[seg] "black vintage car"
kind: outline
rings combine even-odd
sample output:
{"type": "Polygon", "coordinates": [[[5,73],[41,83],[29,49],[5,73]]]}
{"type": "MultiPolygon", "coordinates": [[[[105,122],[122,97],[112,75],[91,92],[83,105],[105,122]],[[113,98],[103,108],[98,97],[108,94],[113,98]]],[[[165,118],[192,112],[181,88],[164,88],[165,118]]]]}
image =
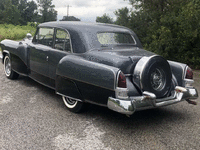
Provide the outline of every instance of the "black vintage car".
{"type": "Polygon", "coordinates": [[[90,23],[74,22],[47,22],[39,25],[34,38],[28,33],[26,39],[20,42],[8,40],[1,41],[2,57],[2,64],[3,62],[6,77],[10,79],[15,79],[20,75],[24,75],[29,77],[38,82],[55,90],[56,93],[62,96],[64,102],[68,109],[73,112],[81,112],[87,103],[91,103],[107,107],[113,110],[124,114],[131,115],[136,111],[151,108],[169,105],[185,100],[190,103],[195,104],[191,99],[195,99],[199,96],[196,90],[192,85],[193,81],[193,74],[191,69],[185,64],[166,60],[162,57],[151,52],[142,49],[142,46],[134,32],[127,28],[115,25],[90,23]]]}

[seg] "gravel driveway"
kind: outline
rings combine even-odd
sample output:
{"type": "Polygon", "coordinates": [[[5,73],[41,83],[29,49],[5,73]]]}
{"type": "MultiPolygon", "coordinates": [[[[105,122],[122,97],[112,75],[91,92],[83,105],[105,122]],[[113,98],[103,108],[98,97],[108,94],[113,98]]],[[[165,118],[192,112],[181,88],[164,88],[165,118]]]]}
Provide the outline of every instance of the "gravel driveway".
{"type": "MultiPolygon", "coordinates": [[[[75,114],[68,111],[64,105],[60,96],[56,95],[54,91],[37,83],[29,78],[20,76],[18,80],[10,80],[5,77],[3,71],[3,65],[0,63],[0,146],[0,150],[24,150],[28,149],[35,150],[66,150],[70,149],[75,150],[84,149],[89,150],[108,149],[123,150],[164,149],[186,149],[188,150],[193,149],[200,150],[200,103],[196,106],[184,102],[174,105],[161,108],[137,112],[129,118],[124,115],[114,112],[106,108],[92,105],[89,107],[87,111],[81,114],[75,114]]],[[[200,72],[195,71],[195,85],[200,92],[200,72]]]]}

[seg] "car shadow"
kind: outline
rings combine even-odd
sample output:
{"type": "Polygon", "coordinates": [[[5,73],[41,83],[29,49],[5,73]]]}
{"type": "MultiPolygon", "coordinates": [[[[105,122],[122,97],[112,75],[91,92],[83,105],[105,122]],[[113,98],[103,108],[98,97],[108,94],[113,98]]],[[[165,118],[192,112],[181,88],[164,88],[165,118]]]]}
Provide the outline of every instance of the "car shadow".
{"type": "Polygon", "coordinates": [[[176,118],[180,119],[181,117],[186,118],[188,118],[189,117],[186,112],[180,112],[180,111],[175,109],[176,106],[169,106],[158,108],[144,110],[140,111],[136,111],[133,115],[127,116],[123,114],[118,113],[109,109],[108,108],[94,105],[91,105],[87,113],[98,114],[106,117],[108,120],[113,119],[112,121],[116,120],[117,121],[122,120],[127,121],[131,121],[135,122],[137,121],[141,121],[145,120],[145,123],[147,120],[154,121],[152,120],[163,119],[172,118],[176,119],[176,118]]]}

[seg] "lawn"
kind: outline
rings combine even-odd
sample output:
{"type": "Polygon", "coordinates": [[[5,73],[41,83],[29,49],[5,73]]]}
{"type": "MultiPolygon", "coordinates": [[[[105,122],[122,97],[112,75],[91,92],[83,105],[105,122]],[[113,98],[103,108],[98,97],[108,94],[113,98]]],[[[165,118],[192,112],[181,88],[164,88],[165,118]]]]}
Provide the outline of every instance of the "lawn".
{"type": "Polygon", "coordinates": [[[3,39],[19,40],[23,39],[26,35],[27,33],[31,33],[33,36],[36,30],[36,25],[31,25],[31,24],[24,26],[17,25],[5,24],[0,24],[0,41],[5,40],[3,39]]]}

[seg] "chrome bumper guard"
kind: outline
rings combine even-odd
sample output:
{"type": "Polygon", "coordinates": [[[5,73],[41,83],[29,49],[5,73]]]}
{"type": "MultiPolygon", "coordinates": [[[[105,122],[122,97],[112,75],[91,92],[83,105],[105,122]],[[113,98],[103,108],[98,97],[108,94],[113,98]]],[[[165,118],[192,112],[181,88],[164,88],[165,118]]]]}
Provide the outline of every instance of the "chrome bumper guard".
{"type": "Polygon", "coordinates": [[[128,99],[119,99],[111,97],[108,98],[108,105],[107,103],[108,108],[117,112],[128,115],[132,115],[135,111],[145,109],[158,107],[165,106],[180,102],[184,100],[195,99],[199,98],[198,97],[198,93],[197,90],[193,87],[189,87],[185,88],[185,87],[176,86],[175,89],[176,90],[172,92],[172,96],[160,99],[156,99],[156,98],[155,94],[145,91],[144,91],[142,96],[129,97],[128,99]]]}

